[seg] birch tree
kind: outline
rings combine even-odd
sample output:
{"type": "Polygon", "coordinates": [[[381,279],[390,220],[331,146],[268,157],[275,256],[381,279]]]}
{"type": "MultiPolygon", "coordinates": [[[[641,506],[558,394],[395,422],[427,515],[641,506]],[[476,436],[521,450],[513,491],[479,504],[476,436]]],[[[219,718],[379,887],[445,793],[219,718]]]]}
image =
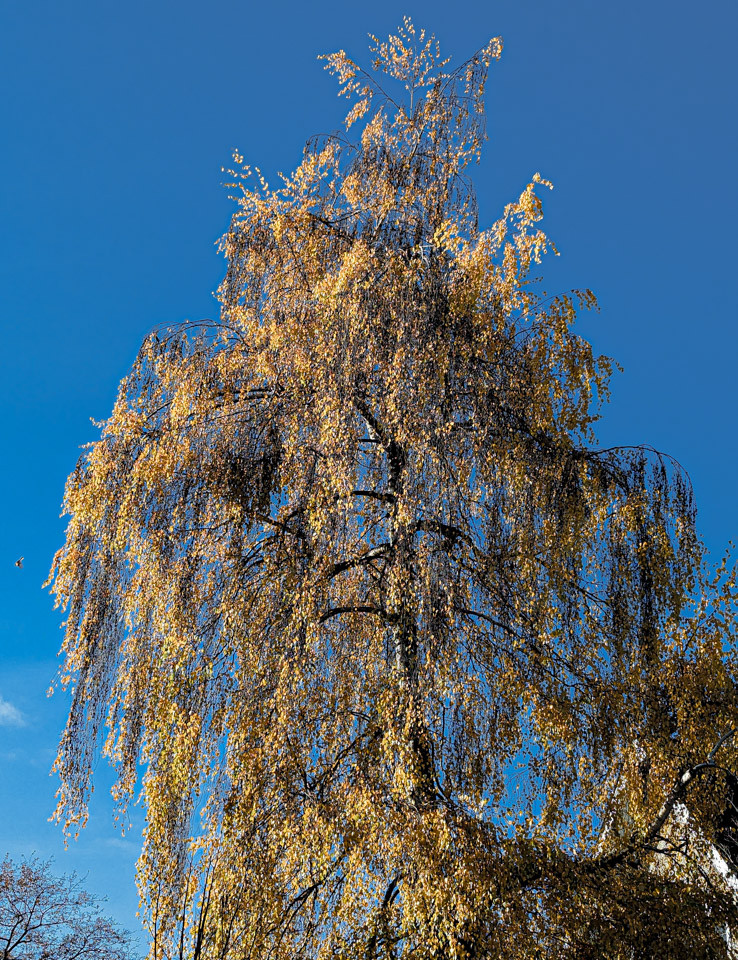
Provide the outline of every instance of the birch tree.
{"type": "Polygon", "coordinates": [[[149,335],[106,423],[68,481],[65,500],[70,526],[52,571],[53,589],[66,614],[62,681],[74,694],[56,765],[61,781],[58,816],[73,831],[85,822],[94,761],[100,748],[117,768],[115,796],[122,813],[140,784],[147,825],[138,871],[152,936],[151,958],[357,958],[726,957],[725,929],[738,922],[730,882],[704,868],[712,844],[725,841],[726,770],[736,771],[735,580],[731,566],[706,569],[688,476],[672,458],[646,447],[602,448],[593,432],[612,368],[575,329],[576,312],[597,305],[589,290],[549,296],[540,288],[544,256],[553,249],[542,228],[542,199],[550,185],[537,174],[491,226],[480,228],[470,174],[485,138],[483,96],[488,69],[502,51],[498,38],[453,70],[433,39],[407,21],[387,42],[371,39],[371,69],[338,52],[324,59],[351,104],[343,132],[310,140],[298,168],[275,188],[235,156],[236,208],[222,247],[227,259],[218,318],[149,335]],[[673,812],[688,805],[690,829],[673,812]]]}

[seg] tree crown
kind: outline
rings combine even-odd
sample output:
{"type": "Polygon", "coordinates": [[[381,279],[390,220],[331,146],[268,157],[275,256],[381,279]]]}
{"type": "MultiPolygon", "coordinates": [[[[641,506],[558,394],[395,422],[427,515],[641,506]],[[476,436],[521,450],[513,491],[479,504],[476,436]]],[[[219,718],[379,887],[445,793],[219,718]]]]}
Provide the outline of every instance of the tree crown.
{"type": "Polygon", "coordinates": [[[51,861],[42,861],[36,857],[25,858],[16,864],[7,855],[0,865],[0,956],[5,960],[114,960],[130,960],[133,956],[131,935],[102,914],[101,909],[105,899],[86,892],[76,874],[60,877],[51,874],[51,861]]]}

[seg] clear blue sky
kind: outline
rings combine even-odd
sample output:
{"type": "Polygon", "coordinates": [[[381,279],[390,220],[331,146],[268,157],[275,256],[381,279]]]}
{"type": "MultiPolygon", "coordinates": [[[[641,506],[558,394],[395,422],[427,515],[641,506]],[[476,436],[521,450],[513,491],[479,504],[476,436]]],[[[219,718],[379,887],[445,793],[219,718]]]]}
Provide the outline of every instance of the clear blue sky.
{"type": "Polygon", "coordinates": [[[0,13],[0,238],[0,316],[2,320],[2,532],[0,548],[0,853],[55,855],[57,870],[87,873],[89,888],[110,896],[110,913],[135,927],[134,865],[142,818],[125,840],[113,829],[103,763],[91,820],[81,840],[63,852],[59,829],[47,823],[56,783],[48,775],[65,712],[65,698],[44,696],[55,670],[60,620],[40,586],[65,529],[58,515],[64,480],[84,444],[96,435],[89,418],[105,418],[142,338],[154,325],[214,315],[213,291],[224,269],[213,244],[226,227],[230,210],[221,172],[235,146],[269,175],[295,166],[307,136],[337,128],[344,108],[315,56],[343,47],[354,56],[364,56],[367,32],[389,34],[406,14],[436,34],[457,64],[496,34],[506,41],[502,62],[492,67],[487,103],[490,140],[476,176],[482,224],[491,222],[537,170],[556,184],[546,202],[547,228],[563,254],[546,267],[549,292],[590,285],[601,299],[602,314],[584,319],[580,331],[623,364],[600,434],[606,443],[650,443],[675,455],[693,477],[704,539],[715,554],[738,535],[736,496],[736,365],[738,353],[736,294],[736,39],[738,10],[734,0],[622,0],[617,4],[583,0],[424,0],[423,4],[330,2],[265,4],[155,0],[5,0],[0,13]]]}

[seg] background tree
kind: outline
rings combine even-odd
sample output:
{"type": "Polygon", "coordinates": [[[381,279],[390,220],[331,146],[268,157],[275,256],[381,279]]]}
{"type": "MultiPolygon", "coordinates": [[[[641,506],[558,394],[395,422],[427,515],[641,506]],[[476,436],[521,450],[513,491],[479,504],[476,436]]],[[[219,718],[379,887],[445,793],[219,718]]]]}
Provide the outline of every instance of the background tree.
{"type": "Polygon", "coordinates": [[[114,921],[101,915],[102,898],[85,892],[76,875],[58,877],[51,874],[51,864],[33,857],[14,863],[7,855],[0,865],[0,955],[3,960],[129,960],[134,956],[131,935],[117,926],[114,921]]]}
{"type": "Polygon", "coordinates": [[[725,925],[738,921],[730,880],[706,868],[713,839],[725,840],[725,769],[736,767],[735,579],[724,564],[712,578],[704,569],[689,480],[670,458],[644,448],[599,449],[591,432],[611,369],[572,328],[577,307],[596,305],[590,291],[548,298],[534,280],[548,241],[542,231],[539,176],[488,230],[479,230],[469,170],[483,143],[483,90],[489,64],[501,54],[497,39],[452,73],[433,41],[406,21],[398,35],[372,45],[374,74],[339,53],[325,59],[353,104],[343,134],[313,140],[297,170],[276,191],[242,165],[234,174],[239,203],[223,245],[228,261],[219,319],[149,336],[101,434],[68,482],[65,504],[72,520],[51,574],[58,599],[67,609],[64,679],[74,698],[56,765],[62,780],[59,816],[72,826],[84,822],[94,754],[107,724],[104,750],[119,769],[116,797],[125,808],[143,762],[147,827],[139,871],[156,957],[725,957],[725,925]]]}

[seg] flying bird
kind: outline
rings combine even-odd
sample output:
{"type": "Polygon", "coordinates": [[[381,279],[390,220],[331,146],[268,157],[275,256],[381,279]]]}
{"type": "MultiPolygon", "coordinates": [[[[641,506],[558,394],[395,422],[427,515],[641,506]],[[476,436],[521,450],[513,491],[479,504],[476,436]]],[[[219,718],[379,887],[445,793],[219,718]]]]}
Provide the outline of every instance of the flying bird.
{"type": "Polygon", "coordinates": [[[19,568],[23,568],[23,561],[24,557],[22,556],[17,560],[15,562],[15,566],[19,568]]]}

